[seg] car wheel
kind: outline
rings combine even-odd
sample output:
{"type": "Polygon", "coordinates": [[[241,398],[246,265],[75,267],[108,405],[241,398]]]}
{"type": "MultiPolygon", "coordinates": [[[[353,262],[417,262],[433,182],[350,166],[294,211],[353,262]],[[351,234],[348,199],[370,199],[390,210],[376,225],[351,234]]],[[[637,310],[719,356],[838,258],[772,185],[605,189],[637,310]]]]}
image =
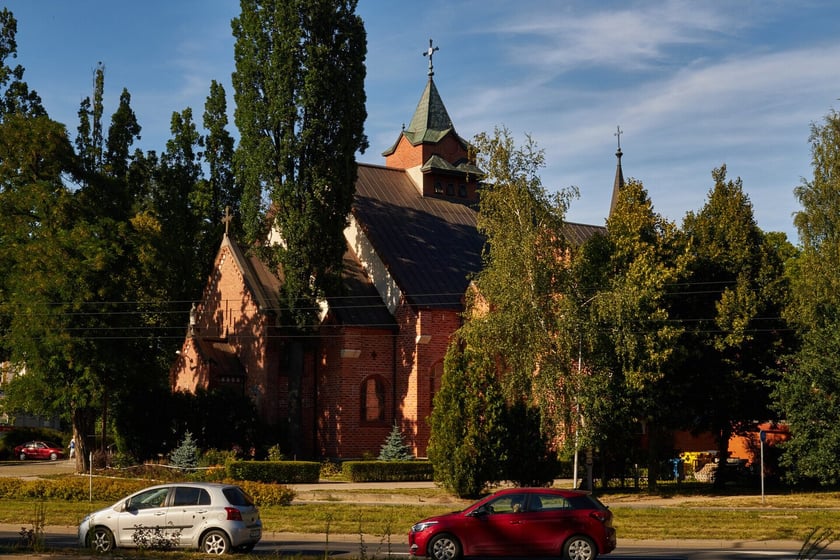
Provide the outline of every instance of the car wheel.
{"type": "Polygon", "coordinates": [[[52,452],[49,457],[51,461],[55,461],[59,458],[58,457],[57,453],[53,452],[52,452]]]}
{"type": "Polygon", "coordinates": [[[19,458],[21,461],[26,460],[27,457],[25,453],[21,452],[19,455],[19,458]]]}
{"type": "Polygon", "coordinates": [[[585,536],[577,535],[569,539],[565,544],[563,557],[567,560],[594,560],[597,556],[597,550],[592,540],[585,536]]]}
{"type": "Polygon", "coordinates": [[[229,552],[230,548],[230,543],[227,534],[221,530],[216,529],[207,532],[201,539],[200,547],[200,551],[207,554],[213,554],[220,555],[229,552]]]}
{"type": "Polygon", "coordinates": [[[104,527],[95,527],[89,536],[89,545],[92,550],[97,553],[107,553],[113,550],[114,546],[114,538],[112,532],[108,529],[104,527]]]}
{"type": "Polygon", "coordinates": [[[433,560],[456,560],[461,558],[461,546],[457,539],[451,535],[444,533],[434,537],[430,542],[428,546],[428,556],[433,560]]]}

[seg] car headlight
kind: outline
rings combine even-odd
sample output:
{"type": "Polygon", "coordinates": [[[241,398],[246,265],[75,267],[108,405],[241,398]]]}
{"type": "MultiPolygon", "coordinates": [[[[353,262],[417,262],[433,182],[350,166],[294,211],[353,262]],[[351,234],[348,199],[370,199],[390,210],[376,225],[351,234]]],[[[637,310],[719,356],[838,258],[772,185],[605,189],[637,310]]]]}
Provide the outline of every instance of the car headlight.
{"type": "Polygon", "coordinates": [[[437,524],[439,521],[424,521],[416,524],[412,526],[411,531],[415,533],[421,532],[437,524]]]}

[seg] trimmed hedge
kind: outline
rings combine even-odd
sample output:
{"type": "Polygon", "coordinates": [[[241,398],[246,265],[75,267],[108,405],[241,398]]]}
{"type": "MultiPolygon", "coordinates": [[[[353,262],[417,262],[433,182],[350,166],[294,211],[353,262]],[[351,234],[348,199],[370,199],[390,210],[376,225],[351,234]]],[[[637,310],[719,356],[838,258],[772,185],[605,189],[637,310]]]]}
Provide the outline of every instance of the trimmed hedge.
{"type": "Polygon", "coordinates": [[[416,481],[433,481],[433,465],[428,461],[410,460],[412,461],[349,461],[342,464],[342,472],[350,482],[393,482],[416,481]]]}
{"type": "Polygon", "coordinates": [[[230,478],[239,481],[254,481],[266,483],[281,483],[286,484],[299,483],[318,483],[320,476],[320,463],[316,462],[296,461],[233,461],[226,464],[227,473],[230,478]]]}

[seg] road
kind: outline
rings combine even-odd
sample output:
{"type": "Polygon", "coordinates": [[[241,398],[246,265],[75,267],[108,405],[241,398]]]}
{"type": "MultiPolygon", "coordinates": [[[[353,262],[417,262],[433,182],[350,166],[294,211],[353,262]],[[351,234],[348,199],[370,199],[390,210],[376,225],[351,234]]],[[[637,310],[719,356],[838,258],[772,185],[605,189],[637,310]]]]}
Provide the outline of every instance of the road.
{"type": "MultiPolygon", "coordinates": [[[[735,543],[708,541],[630,541],[624,543],[619,540],[618,548],[604,559],[627,560],[794,560],[799,549],[790,542],[749,542],[735,543]]],[[[407,545],[403,537],[394,535],[395,541],[389,544],[368,535],[362,543],[358,535],[332,535],[328,544],[322,534],[295,534],[270,532],[263,535],[263,539],[251,553],[260,556],[283,556],[351,558],[393,558],[397,560],[408,558],[407,545]]],[[[68,556],[78,560],[79,554],[75,527],[47,526],[44,536],[45,552],[56,558],[61,556],[61,551],[68,551],[68,556]]],[[[21,543],[20,528],[9,524],[0,525],[0,546],[10,550],[21,543]]],[[[833,549],[818,556],[818,560],[840,560],[840,550],[833,549]]],[[[523,557],[527,557],[527,551],[523,551],[523,557]]]]}

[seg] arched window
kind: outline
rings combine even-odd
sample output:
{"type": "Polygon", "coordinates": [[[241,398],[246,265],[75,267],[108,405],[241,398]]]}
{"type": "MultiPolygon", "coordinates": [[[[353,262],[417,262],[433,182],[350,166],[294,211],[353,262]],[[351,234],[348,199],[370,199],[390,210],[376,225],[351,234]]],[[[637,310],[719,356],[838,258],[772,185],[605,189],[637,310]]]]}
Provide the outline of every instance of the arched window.
{"type": "Polygon", "coordinates": [[[361,420],[364,422],[380,422],[385,420],[386,397],[385,384],[382,378],[377,375],[372,375],[364,380],[361,387],[361,420]]]}

